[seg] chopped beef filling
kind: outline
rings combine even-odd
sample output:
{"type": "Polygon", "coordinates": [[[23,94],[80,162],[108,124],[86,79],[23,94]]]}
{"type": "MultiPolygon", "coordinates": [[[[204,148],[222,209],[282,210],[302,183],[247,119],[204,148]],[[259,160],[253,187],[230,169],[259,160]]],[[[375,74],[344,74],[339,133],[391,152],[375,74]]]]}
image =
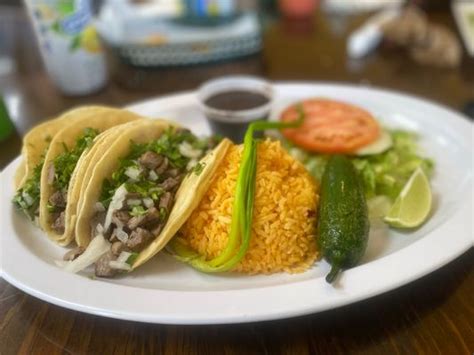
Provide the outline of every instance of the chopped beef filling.
{"type": "Polygon", "coordinates": [[[113,222],[116,226],[120,226],[127,225],[127,224],[131,218],[131,217],[128,211],[122,210],[116,210],[118,211],[114,211],[112,217],[112,224],[113,222]]]}
{"type": "Polygon", "coordinates": [[[153,227],[152,227],[151,231],[154,236],[155,236],[159,235],[164,225],[163,224],[159,224],[157,225],[153,227]]]}
{"type": "Polygon", "coordinates": [[[173,200],[173,195],[169,192],[165,192],[160,199],[159,204],[159,208],[161,209],[170,210],[173,200]]]}
{"type": "Polygon", "coordinates": [[[154,152],[148,151],[143,154],[138,160],[139,164],[148,169],[152,170],[160,166],[164,159],[164,157],[154,152]]]}
{"type": "MultiPolygon", "coordinates": [[[[173,205],[176,192],[186,172],[185,170],[174,167],[165,156],[147,150],[137,160],[140,171],[144,176],[148,176],[153,171],[157,178],[150,190],[156,194],[145,195],[140,192],[127,192],[120,207],[113,211],[111,217],[111,224],[108,230],[102,231],[104,235],[112,244],[110,252],[103,255],[95,264],[95,275],[102,277],[114,277],[118,271],[109,265],[109,261],[115,261],[122,252],[141,252],[162,230],[173,205]]],[[[97,225],[105,222],[106,213],[97,211],[91,223],[91,233],[93,237],[98,233],[97,225]]]]}
{"type": "Polygon", "coordinates": [[[145,229],[139,227],[137,228],[131,232],[130,238],[128,240],[126,244],[127,247],[134,251],[139,251],[142,247],[144,245],[148,242],[153,238],[153,234],[149,231],[145,229]]]}
{"type": "Polygon", "coordinates": [[[48,200],[48,207],[52,212],[52,220],[51,227],[55,232],[59,234],[63,234],[65,229],[65,217],[66,201],[67,201],[66,197],[66,193],[59,191],[57,191],[52,194],[48,200]]]}
{"type": "Polygon", "coordinates": [[[165,172],[165,173],[167,177],[176,178],[180,175],[180,171],[177,169],[171,169],[165,172]]]}
{"type": "Polygon", "coordinates": [[[59,208],[65,208],[66,206],[66,198],[65,194],[60,191],[56,191],[56,192],[52,194],[48,201],[53,206],[59,208]]]}
{"type": "Polygon", "coordinates": [[[74,144],[68,147],[64,142],[64,151],[55,157],[51,163],[47,168],[47,182],[55,191],[48,200],[48,209],[51,219],[51,227],[57,234],[63,234],[65,229],[64,224],[65,223],[64,214],[67,202],[67,193],[73,173],[82,153],[93,144],[94,139],[100,132],[97,130],[89,127],[84,129],[82,134],[78,136],[74,144]]]}
{"type": "Polygon", "coordinates": [[[195,165],[208,149],[214,148],[218,141],[200,140],[184,129],[177,129],[165,133],[157,140],[149,143],[139,144],[132,143],[132,148],[129,156],[121,159],[119,169],[109,178],[104,180],[99,204],[99,208],[91,222],[91,237],[101,234],[111,243],[110,250],[102,256],[95,264],[95,275],[102,277],[113,277],[122,270],[128,270],[135,257],[157,236],[162,232],[174,204],[176,193],[184,177],[192,168],[191,161],[195,165]]]}
{"type": "Polygon", "coordinates": [[[128,250],[125,245],[122,242],[118,241],[117,241],[112,244],[111,249],[112,253],[116,256],[119,256],[122,251],[128,251],[128,250]]]}
{"type": "Polygon", "coordinates": [[[169,163],[168,159],[165,157],[163,161],[159,167],[155,170],[155,173],[159,175],[162,174],[168,169],[169,163]]]}
{"type": "Polygon", "coordinates": [[[160,222],[162,218],[157,208],[153,207],[151,207],[142,215],[132,217],[127,223],[127,227],[132,231],[141,226],[156,224],[160,223],[160,222]]]}
{"type": "Polygon", "coordinates": [[[53,216],[54,220],[51,226],[54,231],[59,234],[63,234],[65,231],[65,213],[66,212],[62,211],[58,213],[55,213],[53,216]]]}
{"type": "Polygon", "coordinates": [[[118,256],[115,256],[111,249],[110,251],[104,254],[95,264],[95,274],[96,276],[105,277],[112,277],[116,275],[118,271],[110,266],[110,261],[116,260],[118,256]]]}
{"type": "Polygon", "coordinates": [[[179,185],[180,181],[180,179],[178,178],[169,177],[163,182],[159,185],[162,188],[166,191],[168,191],[172,190],[179,185]]]}

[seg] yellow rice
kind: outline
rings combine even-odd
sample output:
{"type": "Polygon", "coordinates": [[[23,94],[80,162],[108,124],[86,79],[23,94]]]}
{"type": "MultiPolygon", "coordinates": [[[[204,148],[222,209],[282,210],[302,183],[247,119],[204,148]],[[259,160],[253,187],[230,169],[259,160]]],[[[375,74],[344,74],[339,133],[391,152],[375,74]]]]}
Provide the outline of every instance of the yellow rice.
{"type": "MultiPolygon", "coordinates": [[[[258,145],[256,188],[251,242],[245,258],[235,267],[234,271],[253,274],[260,273],[272,273],[285,271],[291,273],[302,272],[311,266],[318,257],[315,236],[316,212],[318,201],[318,191],[316,183],[301,164],[295,160],[281,147],[280,142],[266,140],[258,145]]],[[[180,231],[181,237],[194,249],[209,259],[215,257],[224,249],[229,234],[235,189],[242,152],[242,146],[232,146],[220,166],[209,189],[200,204],[180,231]]]]}

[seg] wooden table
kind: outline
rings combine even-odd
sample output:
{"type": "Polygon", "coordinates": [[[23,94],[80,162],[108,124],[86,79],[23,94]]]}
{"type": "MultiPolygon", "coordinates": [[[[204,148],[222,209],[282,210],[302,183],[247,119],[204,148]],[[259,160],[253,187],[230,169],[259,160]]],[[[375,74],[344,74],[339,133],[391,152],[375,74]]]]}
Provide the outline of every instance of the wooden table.
{"type": "MultiPolygon", "coordinates": [[[[293,319],[240,325],[190,326],[171,326],[143,324],[102,318],[60,308],[33,298],[0,279],[0,354],[112,353],[221,354],[332,354],[340,353],[472,354],[474,350],[474,270],[474,248],[432,274],[398,289],[362,302],[330,311],[293,319]]],[[[0,143],[0,168],[4,166],[19,153],[21,135],[34,124],[73,106],[88,103],[99,103],[121,106],[137,100],[193,88],[208,78],[225,74],[240,73],[263,75],[273,80],[317,80],[347,82],[385,87],[404,91],[434,100],[458,110],[469,100],[474,100],[472,62],[466,58],[462,67],[455,70],[442,70],[417,66],[401,52],[380,51],[360,61],[351,61],[346,58],[344,49],[346,36],[364,17],[337,18],[318,15],[308,24],[294,24],[279,22],[269,25],[264,33],[265,45],[262,55],[226,63],[183,69],[171,69],[148,72],[124,69],[116,80],[98,94],[80,98],[65,98],[52,86],[42,68],[34,40],[23,11],[15,8],[1,8],[0,13],[0,31],[11,41],[8,51],[14,59],[16,71],[0,76],[0,88],[19,133],[0,143]]],[[[432,18],[454,26],[448,13],[433,13],[432,18]]]]}

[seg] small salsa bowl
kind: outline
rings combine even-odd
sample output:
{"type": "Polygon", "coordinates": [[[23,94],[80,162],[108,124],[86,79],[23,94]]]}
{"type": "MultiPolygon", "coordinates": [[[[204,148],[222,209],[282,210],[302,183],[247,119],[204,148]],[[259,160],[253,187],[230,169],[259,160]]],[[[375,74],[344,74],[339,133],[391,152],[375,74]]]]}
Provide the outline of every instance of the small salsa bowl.
{"type": "Polygon", "coordinates": [[[227,137],[238,143],[242,142],[244,135],[249,124],[254,121],[261,120],[267,120],[272,106],[274,95],[274,91],[270,83],[260,78],[248,76],[230,76],[208,81],[199,87],[197,95],[200,107],[208,120],[213,132],[227,137]]]}

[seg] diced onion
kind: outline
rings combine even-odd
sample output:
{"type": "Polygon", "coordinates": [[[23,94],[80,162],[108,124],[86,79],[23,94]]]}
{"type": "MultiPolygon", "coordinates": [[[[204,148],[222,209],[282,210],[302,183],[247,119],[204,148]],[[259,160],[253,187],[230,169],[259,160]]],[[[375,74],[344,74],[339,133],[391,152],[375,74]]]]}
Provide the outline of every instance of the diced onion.
{"type": "Polygon", "coordinates": [[[193,159],[199,158],[202,154],[202,150],[193,148],[188,142],[184,141],[178,147],[180,153],[184,156],[188,158],[195,158],[193,159]]]}
{"type": "Polygon", "coordinates": [[[63,268],[69,263],[68,261],[60,260],[54,260],[54,262],[56,265],[57,266],[61,268],[63,268]]]}
{"type": "Polygon", "coordinates": [[[109,262],[109,267],[113,269],[123,270],[127,271],[131,270],[131,266],[125,262],[120,262],[116,260],[113,260],[109,262]]]}
{"type": "Polygon", "coordinates": [[[141,172],[141,171],[139,168],[135,167],[131,166],[133,167],[128,167],[125,171],[125,175],[129,177],[130,179],[134,181],[138,181],[139,180],[139,176],[141,172]]]}
{"type": "Polygon", "coordinates": [[[96,204],[94,206],[94,211],[97,212],[104,212],[105,210],[105,208],[101,202],[96,202],[96,204]]]}
{"type": "Polygon", "coordinates": [[[126,243],[128,241],[129,237],[129,235],[121,228],[116,228],[115,231],[115,235],[122,243],[126,243]]]}
{"type": "Polygon", "coordinates": [[[151,181],[155,181],[158,180],[158,176],[154,170],[151,170],[149,173],[149,177],[151,181]]]}
{"type": "Polygon", "coordinates": [[[150,208],[154,206],[154,202],[152,198],[147,197],[142,200],[144,205],[148,208],[150,208]]]}
{"type": "Polygon", "coordinates": [[[101,225],[100,223],[96,225],[96,230],[97,234],[103,234],[104,230],[104,226],[103,228],[102,223],[101,225]]]}
{"type": "Polygon", "coordinates": [[[131,255],[131,253],[130,252],[122,251],[117,259],[118,262],[126,262],[131,255]]]}
{"type": "Polygon", "coordinates": [[[131,199],[127,200],[127,205],[132,206],[136,206],[140,205],[142,201],[139,199],[131,199]]]}
{"type": "Polygon", "coordinates": [[[23,191],[22,196],[28,206],[32,206],[34,202],[33,198],[26,192],[24,192],[23,191]]]}
{"type": "Polygon", "coordinates": [[[123,228],[124,225],[118,218],[114,220],[114,225],[115,223],[116,227],[120,229],[123,228]]]}
{"type": "Polygon", "coordinates": [[[196,166],[198,162],[197,159],[191,159],[188,163],[186,168],[188,171],[192,169],[196,166]]]}
{"type": "Polygon", "coordinates": [[[104,230],[108,230],[110,226],[112,219],[113,212],[122,208],[123,202],[124,201],[127,194],[127,191],[125,187],[125,184],[122,184],[115,192],[113,196],[108,209],[107,212],[104,225],[104,230]]]}
{"type": "Polygon", "coordinates": [[[72,261],[65,265],[64,270],[69,272],[76,273],[86,268],[100,259],[101,256],[110,250],[111,244],[106,240],[102,234],[99,234],[91,240],[88,246],[82,254],[72,261]]]}

